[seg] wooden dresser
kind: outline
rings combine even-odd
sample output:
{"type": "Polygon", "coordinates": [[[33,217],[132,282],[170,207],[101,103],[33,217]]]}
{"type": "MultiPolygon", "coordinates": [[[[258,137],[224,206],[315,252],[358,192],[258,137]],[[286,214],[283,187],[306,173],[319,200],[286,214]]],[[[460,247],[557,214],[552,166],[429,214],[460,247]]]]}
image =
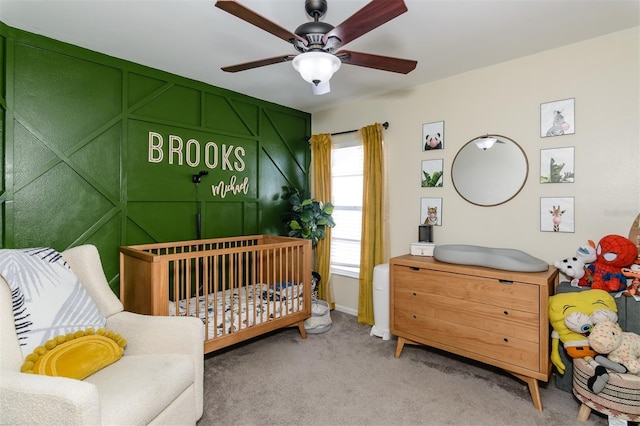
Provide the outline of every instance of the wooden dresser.
{"type": "Polygon", "coordinates": [[[398,337],[395,357],[399,357],[405,344],[424,344],[501,368],[527,383],[531,394],[534,406],[542,412],[542,404],[537,380],[548,381],[551,373],[550,352],[550,327],[548,319],[548,299],[557,284],[558,272],[552,265],[548,271],[529,273],[506,271],[482,267],[451,264],[440,262],[431,257],[404,255],[390,259],[390,332],[398,337]]]}

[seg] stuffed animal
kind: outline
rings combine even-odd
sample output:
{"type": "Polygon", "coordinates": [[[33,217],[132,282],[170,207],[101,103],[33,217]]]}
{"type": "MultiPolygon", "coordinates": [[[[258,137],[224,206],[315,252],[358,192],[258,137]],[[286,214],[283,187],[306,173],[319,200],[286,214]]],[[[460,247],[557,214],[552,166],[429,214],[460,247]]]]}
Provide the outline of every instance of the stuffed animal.
{"type": "Polygon", "coordinates": [[[588,379],[588,386],[593,393],[600,393],[610,378],[607,369],[622,372],[626,371],[622,366],[609,360],[606,356],[600,355],[590,347],[587,337],[596,322],[610,321],[617,322],[617,306],[613,297],[606,291],[595,289],[590,289],[577,292],[559,293],[549,297],[548,302],[549,319],[553,329],[552,338],[551,360],[560,375],[564,375],[565,367],[560,355],[559,343],[562,342],[567,355],[571,358],[584,358],[592,365],[595,370],[594,376],[588,379]]]}
{"type": "Polygon", "coordinates": [[[621,291],[627,288],[626,278],[622,273],[621,269],[629,266],[635,261],[638,256],[638,250],[636,245],[632,241],[625,237],[618,235],[607,235],[600,240],[596,248],[596,260],[586,267],[584,276],[578,280],[578,286],[590,287],[593,289],[600,289],[611,292],[621,291]]]}
{"type": "Polygon", "coordinates": [[[579,279],[583,277],[585,273],[585,266],[595,261],[597,257],[596,254],[595,243],[589,239],[588,244],[579,246],[575,256],[561,260],[554,261],[554,266],[561,272],[568,277],[572,278],[572,285],[577,285],[579,279]]]}
{"type": "Polygon", "coordinates": [[[635,263],[628,268],[622,268],[622,273],[628,280],[627,284],[627,288],[622,292],[623,295],[629,297],[636,297],[636,301],[640,294],[640,258],[635,263]]]}
{"type": "Polygon", "coordinates": [[[588,339],[590,346],[600,354],[607,354],[607,358],[612,361],[619,363],[625,366],[629,372],[636,374],[640,374],[640,335],[629,332],[623,332],[619,325],[614,322],[608,321],[603,321],[596,324],[589,335],[588,339]]]}
{"type": "Polygon", "coordinates": [[[552,345],[551,360],[560,374],[564,374],[565,368],[559,353],[559,342],[562,342],[567,354],[572,358],[579,358],[587,356],[594,357],[597,353],[591,349],[586,336],[594,324],[594,318],[590,317],[595,311],[607,309],[612,314],[609,319],[617,321],[617,306],[612,296],[603,290],[587,290],[578,292],[560,293],[548,297],[549,319],[553,329],[552,336],[552,345]]]}

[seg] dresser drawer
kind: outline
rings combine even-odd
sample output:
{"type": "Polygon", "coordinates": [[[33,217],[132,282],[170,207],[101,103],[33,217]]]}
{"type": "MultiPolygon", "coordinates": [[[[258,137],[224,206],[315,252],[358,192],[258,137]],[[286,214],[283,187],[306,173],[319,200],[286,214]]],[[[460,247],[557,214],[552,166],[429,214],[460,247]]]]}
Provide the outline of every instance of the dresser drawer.
{"type": "Polygon", "coordinates": [[[465,300],[451,298],[449,295],[443,296],[400,287],[394,290],[395,309],[403,310],[410,313],[443,321],[454,323],[471,328],[476,328],[480,330],[491,331],[510,337],[515,337],[532,342],[539,342],[540,337],[539,322],[539,317],[537,313],[528,312],[465,300]]]}
{"type": "Polygon", "coordinates": [[[468,301],[537,314],[539,313],[539,286],[531,284],[453,273],[448,273],[420,268],[416,268],[400,265],[394,265],[394,290],[405,289],[435,295],[468,301]]]}
{"type": "Polygon", "coordinates": [[[536,371],[540,370],[539,344],[516,337],[512,337],[492,331],[478,329],[417,313],[396,308],[393,313],[396,330],[403,336],[420,343],[433,345],[440,348],[444,345],[446,349],[466,356],[470,353],[516,366],[536,371]]]}

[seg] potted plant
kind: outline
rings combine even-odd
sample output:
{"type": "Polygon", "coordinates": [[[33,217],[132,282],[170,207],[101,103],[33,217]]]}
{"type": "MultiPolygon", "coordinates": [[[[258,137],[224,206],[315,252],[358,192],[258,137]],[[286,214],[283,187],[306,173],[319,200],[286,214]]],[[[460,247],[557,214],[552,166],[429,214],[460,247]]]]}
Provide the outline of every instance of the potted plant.
{"type": "MultiPolygon", "coordinates": [[[[311,240],[314,249],[318,242],[326,237],[326,227],[334,227],[335,223],[332,217],[334,207],[330,202],[324,203],[303,195],[297,188],[287,188],[283,197],[289,201],[289,210],[283,215],[288,236],[311,240]]],[[[328,302],[318,299],[318,285],[322,276],[313,270],[312,275],[312,316],[305,321],[305,329],[307,333],[323,333],[329,330],[332,324],[328,302]]]]}
{"type": "Polygon", "coordinates": [[[287,235],[290,237],[302,238],[311,240],[313,248],[317,245],[318,241],[324,239],[326,235],[326,227],[334,227],[335,223],[332,217],[334,207],[330,202],[324,203],[303,195],[297,188],[288,188],[283,198],[288,199],[290,205],[289,210],[284,216],[287,235]]]}

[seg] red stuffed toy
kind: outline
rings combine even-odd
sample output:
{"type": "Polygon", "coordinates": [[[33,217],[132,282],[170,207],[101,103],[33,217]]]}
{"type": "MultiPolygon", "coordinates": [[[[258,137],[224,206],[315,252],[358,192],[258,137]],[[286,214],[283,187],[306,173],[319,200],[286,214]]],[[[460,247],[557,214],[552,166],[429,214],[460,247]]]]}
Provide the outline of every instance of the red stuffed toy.
{"type": "Polygon", "coordinates": [[[621,291],[627,289],[627,279],[620,269],[628,267],[638,258],[638,247],[629,239],[619,235],[607,235],[600,240],[596,249],[596,261],[585,267],[585,275],[579,280],[578,285],[613,292],[621,291]]]}
{"type": "Polygon", "coordinates": [[[628,268],[622,268],[622,272],[624,276],[628,278],[631,282],[628,281],[627,288],[622,294],[628,297],[636,296],[640,296],[640,257],[628,268]]]}

